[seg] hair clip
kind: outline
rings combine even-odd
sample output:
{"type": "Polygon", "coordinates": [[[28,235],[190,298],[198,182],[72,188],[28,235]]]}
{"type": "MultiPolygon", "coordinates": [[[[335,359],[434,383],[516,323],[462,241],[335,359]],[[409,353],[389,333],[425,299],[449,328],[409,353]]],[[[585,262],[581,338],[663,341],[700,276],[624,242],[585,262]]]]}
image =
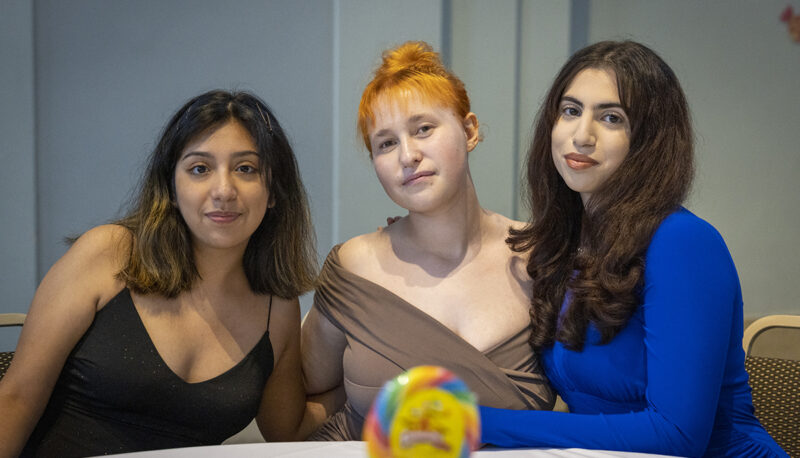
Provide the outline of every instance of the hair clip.
{"type": "Polygon", "coordinates": [[[268,126],[269,133],[272,134],[273,132],[269,116],[265,116],[261,108],[260,109],[260,104],[256,103],[256,106],[262,118],[262,119],[268,126]]]}

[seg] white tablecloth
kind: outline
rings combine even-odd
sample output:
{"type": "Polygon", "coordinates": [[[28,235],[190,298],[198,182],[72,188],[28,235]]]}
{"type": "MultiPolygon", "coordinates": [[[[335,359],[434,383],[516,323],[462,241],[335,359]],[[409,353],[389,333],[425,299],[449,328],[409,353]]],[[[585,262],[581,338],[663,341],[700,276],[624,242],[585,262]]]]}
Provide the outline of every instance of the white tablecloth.
{"type": "MultiPolygon", "coordinates": [[[[227,458],[246,457],[328,458],[366,458],[365,442],[351,441],[349,442],[294,442],[272,443],[242,444],[184,448],[124,454],[116,456],[128,458],[164,458],[185,457],[202,458],[223,457],[227,458]]],[[[578,458],[608,458],[612,457],[639,458],[664,456],[650,454],[612,451],[577,449],[510,449],[484,448],[471,455],[477,458],[547,457],[578,458]]]]}

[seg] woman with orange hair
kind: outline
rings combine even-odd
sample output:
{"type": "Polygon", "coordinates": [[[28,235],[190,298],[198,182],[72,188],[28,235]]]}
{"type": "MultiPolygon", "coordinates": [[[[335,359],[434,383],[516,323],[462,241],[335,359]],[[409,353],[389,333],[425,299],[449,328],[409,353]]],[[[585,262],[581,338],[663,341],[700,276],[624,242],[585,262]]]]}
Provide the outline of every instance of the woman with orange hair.
{"type": "Polygon", "coordinates": [[[482,404],[513,409],[550,409],[555,399],[541,371],[538,360],[528,344],[530,288],[525,256],[513,252],[505,242],[510,228],[523,225],[481,207],[470,173],[468,155],[480,142],[479,125],[462,82],[442,65],[437,54],[424,42],[409,42],[384,53],[383,62],[362,94],[357,125],[384,190],[394,202],[408,210],[408,215],[382,230],[356,237],[332,249],[323,268],[312,308],[303,325],[303,365],[308,393],[320,393],[344,388],[347,401],[311,439],[332,440],[359,440],[365,415],[383,383],[411,367],[427,363],[446,367],[461,377],[478,396],[482,404]]]}

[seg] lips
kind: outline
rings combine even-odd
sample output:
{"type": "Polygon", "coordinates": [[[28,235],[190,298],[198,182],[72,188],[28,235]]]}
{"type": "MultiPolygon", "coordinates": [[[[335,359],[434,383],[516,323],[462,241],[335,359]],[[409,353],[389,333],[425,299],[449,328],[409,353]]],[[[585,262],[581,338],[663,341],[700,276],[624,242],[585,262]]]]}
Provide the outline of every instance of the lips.
{"type": "Polygon", "coordinates": [[[575,153],[570,153],[564,156],[564,157],[568,166],[574,170],[582,170],[587,169],[599,164],[598,162],[587,155],[583,154],[575,153]]]}
{"type": "Polygon", "coordinates": [[[229,223],[233,221],[240,216],[240,213],[236,212],[218,211],[206,213],[206,216],[214,222],[222,224],[229,223]]]}
{"type": "Polygon", "coordinates": [[[402,183],[404,186],[407,185],[413,184],[419,181],[423,178],[429,176],[434,175],[434,173],[430,171],[421,171],[410,175],[405,178],[402,183]]]}

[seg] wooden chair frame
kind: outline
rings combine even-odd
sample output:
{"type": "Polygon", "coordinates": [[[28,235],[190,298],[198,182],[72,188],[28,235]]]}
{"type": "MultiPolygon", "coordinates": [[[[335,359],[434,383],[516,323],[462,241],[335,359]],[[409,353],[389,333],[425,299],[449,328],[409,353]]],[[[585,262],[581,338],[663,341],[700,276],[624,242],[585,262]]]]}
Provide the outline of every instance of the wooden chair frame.
{"type": "Polygon", "coordinates": [[[0,327],[13,326],[22,326],[26,317],[26,314],[20,313],[0,313],[0,327]]]}
{"type": "Polygon", "coordinates": [[[800,405],[795,391],[800,373],[800,361],[792,359],[785,359],[774,357],[759,357],[751,354],[754,342],[763,331],[778,328],[800,330],[800,316],[788,315],[773,315],[756,320],[745,329],[743,336],[743,345],[746,355],[745,365],[749,373],[755,411],[756,415],[767,431],[790,456],[800,456],[800,435],[798,435],[798,427],[800,420],[797,409],[800,405]]]}
{"type": "Polygon", "coordinates": [[[790,315],[772,315],[758,319],[752,323],[744,330],[743,337],[743,347],[747,355],[749,355],[754,341],[760,334],[769,329],[776,328],[800,328],[800,316],[790,315]]]}

